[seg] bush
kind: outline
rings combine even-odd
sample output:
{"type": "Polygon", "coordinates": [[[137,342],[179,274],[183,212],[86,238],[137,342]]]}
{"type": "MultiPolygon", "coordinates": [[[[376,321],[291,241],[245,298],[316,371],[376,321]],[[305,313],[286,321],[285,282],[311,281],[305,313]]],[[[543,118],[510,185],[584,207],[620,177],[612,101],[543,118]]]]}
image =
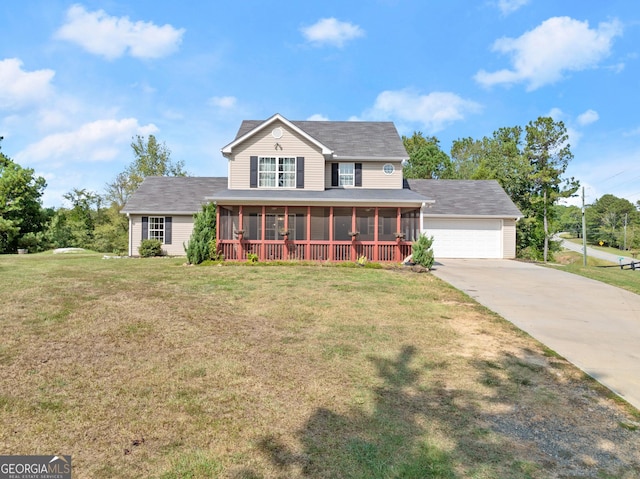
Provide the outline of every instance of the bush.
{"type": "Polygon", "coordinates": [[[45,250],[50,246],[43,232],[35,233],[31,232],[27,233],[18,240],[18,247],[26,249],[31,253],[41,252],[45,250]]]}
{"type": "Polygon", "coordinates": [[[416,242],[413,243],[412,248],[412,261],[417,264],[431,270],[434,263],[434,257],[432,249],[433,237],[428,237],[422,233],[416,242]]]}
{"type": "Polygon", "coordinates": [[[141,257],[147,257],[162,256],[162,245],[160,240],[154,239],[145,239],[147,240],[142,240],[138,250],[141,257]]]}
{"type": "Polygon", "coordinates": [[[194,228],[188,244],[184,246],[189,264],[199,264],[208,259],[212,259],[212,250],[211,241],[215,244],[216,230],[216,206],[212,202],[202,206],[202,211],[194,215],[194,228]]]}

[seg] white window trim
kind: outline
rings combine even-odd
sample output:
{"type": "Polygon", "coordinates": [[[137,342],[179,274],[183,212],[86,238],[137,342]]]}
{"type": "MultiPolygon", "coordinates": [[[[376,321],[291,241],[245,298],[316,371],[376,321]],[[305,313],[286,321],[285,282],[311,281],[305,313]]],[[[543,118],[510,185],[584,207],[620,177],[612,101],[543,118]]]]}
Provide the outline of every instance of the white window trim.
{"type": "Polygon", "coordinates": [[[355,163],[346,163],[340,162],[338,168],[338,187],[351,187],[355,186],[355,163]],[[342,167],[346,167],[350,165],[351,172],[344,172],[342,167]],[[351,181],[344,181],[350,177],[351,181]]]}
{"type": "Polygon", "coordinates": [[[157,239],[164,244],[165,234],[165,217],[158,217],[150,216],[148,219],[148,224],[147,235],[148,239],[157,239]]]}
{"type": "Polygon", "coordinates": [[[271,189],[275,188],[292,189],[296,188],[297,182],[297,161],[296,157],[284,157],[260,156],[258,159],[258,188],[266,188],[271,189]],[[268,166],[274,165],[276,169],[262,169],[264,160],[274,160],[274,164],[268,166]],[[285,160],[293,160],[288,164],[293,166],[292,170],[285,170],[285,160]],[[285,185],[285,179],[288,179],[288,185],[285,185]]]}

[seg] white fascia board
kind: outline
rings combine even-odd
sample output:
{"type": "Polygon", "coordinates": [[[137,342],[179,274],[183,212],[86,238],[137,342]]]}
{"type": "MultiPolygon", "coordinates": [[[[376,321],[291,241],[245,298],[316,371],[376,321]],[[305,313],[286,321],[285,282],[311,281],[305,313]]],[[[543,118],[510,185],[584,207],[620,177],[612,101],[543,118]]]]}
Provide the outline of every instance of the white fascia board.
{"type": "Polygon", "coordinates": [[[163,216],[170,216],[174,215],[179,216],[188,216],[193,215],[199,211],[166,211],[168,210],[157,211],[141,210],[139,211],[131,210],[126,212],[120,211],[130,217],[130,215],[140,215],[163,216]]]}
{"type": "Polygon", "coordinates": [[[423,202],[412,200],[377,200],[363,199],[359,200],[349,199],[307,199],[303,198],[295,199],[275,199],[272,197],[260,197],[262,198],[241,199],[237,198],[229,199],[221,198],[209,199],[217,204],[235,206],[235,205],[254,206],[260,206],[264,205],[273,206],[309,206],[313,205],[322,206],[353,206],[384,207],[413,206],[419,208],[423,202]]]}
{"type": "Polygon", "coordinates": [[[221,149],[223,156],[227,157],[232,154],[233,148],[244,141],[275,122],[280,121],[300,135],[302,136],[320,148],[323,154],[328,156],[333,155],[333,151],[313,137],[302,130],[278,113],[277,113],[256,127],[227,145],[221,149]]]}
{"type": "Polygon", "coordinates": [[[507,215],[467,215],[445,214],[436,214],[424,212],[423,215],[425,218],[452,219],[512,219],[517,220],[522,217],[507,215]]]}
{"type": "Polygon", "coordinates": [[[342,161],[365,161],[372,162],[370,161],[389,162],[401,162],[409,159],[405,157],[371,157],[349,156],[343,156],[333,155],[332,159],[342,161]]]}

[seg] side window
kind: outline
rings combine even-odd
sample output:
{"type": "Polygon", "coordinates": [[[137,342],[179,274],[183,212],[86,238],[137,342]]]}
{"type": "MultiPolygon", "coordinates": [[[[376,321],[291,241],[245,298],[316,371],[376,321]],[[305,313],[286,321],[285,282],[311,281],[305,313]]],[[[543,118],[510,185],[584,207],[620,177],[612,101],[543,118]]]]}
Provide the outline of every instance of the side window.
{"type": "Polygon", "coordinates": [[[148,239],[158,239],[162,243],[164,243],[165,235],[165,217],[149,217],[148,222],[148,239]]]}

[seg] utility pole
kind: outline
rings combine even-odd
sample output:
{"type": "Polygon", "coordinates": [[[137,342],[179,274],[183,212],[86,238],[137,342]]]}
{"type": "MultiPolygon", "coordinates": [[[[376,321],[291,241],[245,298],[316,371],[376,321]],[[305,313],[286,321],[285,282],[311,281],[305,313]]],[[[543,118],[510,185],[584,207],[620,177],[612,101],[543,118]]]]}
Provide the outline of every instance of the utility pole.
{"type": "Polygon", "coordinates": [[[587,256],[586,235],[586,229],[585,206],[585,198],[584,185],[582,188],[582,227],[583,249],[583,266],[587,267],[587,256]]]}
{"type": "Polygon", "coordinates": [[[627,229],[628,213],[625,213],[624,233],[624,243],[623,250],[626,251],[627,249],[627,229]]]}

